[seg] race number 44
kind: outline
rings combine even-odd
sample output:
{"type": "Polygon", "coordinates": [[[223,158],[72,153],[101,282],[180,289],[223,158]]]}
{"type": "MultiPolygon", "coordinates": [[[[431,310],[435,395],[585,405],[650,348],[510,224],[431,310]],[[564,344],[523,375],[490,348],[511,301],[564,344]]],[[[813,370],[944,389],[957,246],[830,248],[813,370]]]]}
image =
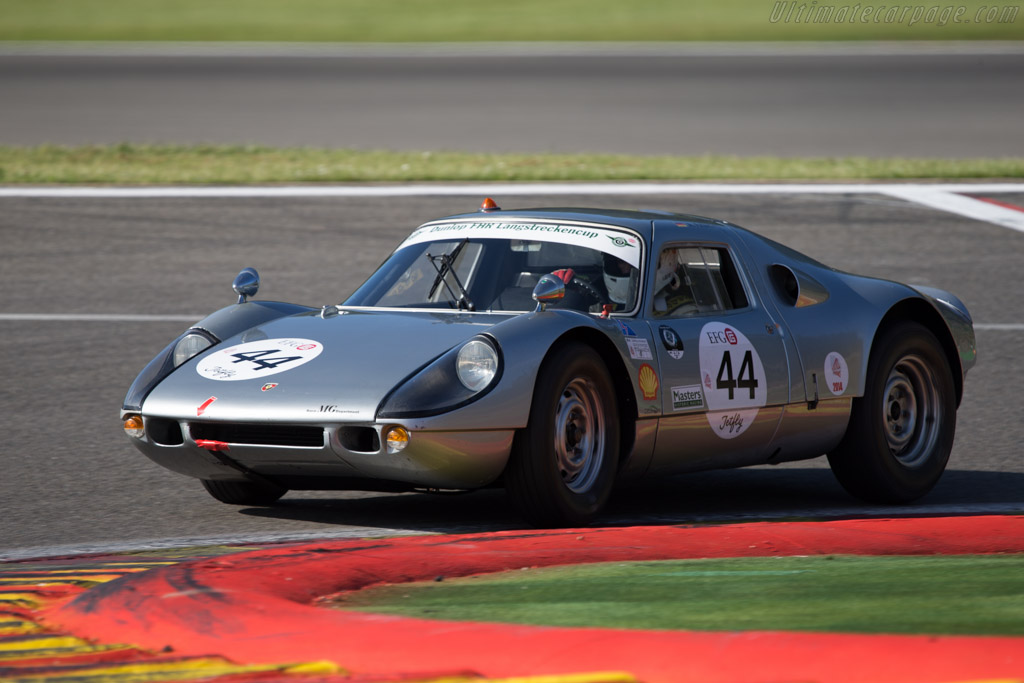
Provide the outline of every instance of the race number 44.
{"type": "Polygon", "coordinates": [[[699,350],[700,365],[706,403],[708,423],[716,435],[724,439],[732,439],[746,431],[753,423],[761,407],[765,406],[767,401],[767,383],[763,364],[757,350],[751,342],[740,330],[720,322],[709,322],[701,330],[699,350]]]}
{"type": "Polygon", "coordinates": [[[210,354],[201,360],[196,367],[197,373],[205,378],[218,381],[236,381],[262,378],[296,368],[316,358],[323,350],[323,344],[312,340],[295,338],[277,338],[239,344],[210,354]]]}

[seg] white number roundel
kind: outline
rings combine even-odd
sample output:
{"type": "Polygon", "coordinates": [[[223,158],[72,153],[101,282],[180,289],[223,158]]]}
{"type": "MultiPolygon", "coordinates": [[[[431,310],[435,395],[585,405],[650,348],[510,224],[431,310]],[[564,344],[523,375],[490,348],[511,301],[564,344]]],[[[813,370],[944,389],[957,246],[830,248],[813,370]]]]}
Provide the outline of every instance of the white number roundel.
{"type": "Polygon", "coordinates": [[[204,358],[196,367],[198,374],[208,379],[222,381],[235,381],[262,378],[296,368],[316,358],[323,350],[323,344],[312,340],[299,338],[276,338],[239,344],[213,353],[204,358]]]}
{"type": "Polygon", "coordinates": [[[748,429],[767,400],[767,382],[762,362],[754,346],[739,330],[718,321],[705,324],[700,334],[699,353],[702,385],[708,409],[707,418],[710,426],[719,437],[726,439],[735,438],[748,429]]]}

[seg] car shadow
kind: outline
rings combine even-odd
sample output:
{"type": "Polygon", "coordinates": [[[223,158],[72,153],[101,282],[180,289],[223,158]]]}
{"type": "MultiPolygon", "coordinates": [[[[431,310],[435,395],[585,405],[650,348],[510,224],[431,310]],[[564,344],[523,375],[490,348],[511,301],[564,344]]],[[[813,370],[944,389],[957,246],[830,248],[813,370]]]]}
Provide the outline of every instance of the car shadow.
{"type": "MultiPolygon", "coordinates": [[[[947,471],[932,493],[909,505],[883,506],[866,504],[844,492],[827,468],[789,466],[714,471],[662,477],[619,485],[605,512],[594,522],[594,526],[663,525],[717,521],[795,518],[831,518],[934,515],[985,514],[1024,510],[1024,473],[957,470],[947,471]]],[[[489,489],[462,494],[325,492],[293,492],[272,507],[243,508],[240,513],[257,517],[317,523],[322,525],[453,533],[522,529],[523,524],[500,489],[489,489]]]]}

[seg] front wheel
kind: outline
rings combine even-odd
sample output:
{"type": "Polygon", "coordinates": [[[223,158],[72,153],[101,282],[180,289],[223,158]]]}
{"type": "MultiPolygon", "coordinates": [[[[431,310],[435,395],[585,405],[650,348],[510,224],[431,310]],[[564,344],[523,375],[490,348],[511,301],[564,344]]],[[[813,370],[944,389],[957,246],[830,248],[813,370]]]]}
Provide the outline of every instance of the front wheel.
{"type": "Polygon", "coordinates": [[[204,487],[211,496],[222,503],[237,505],[271,505],[286,493],[287,489],[268,482],[215,480],[201,480],[204,487]]]}
{"type": "Polygon", "coordinates": [[[931,332],[917,323],[904,323],[885,330],[875,342],[869,362],[864,395],[854,400],[850,422],[842,443],[827,457],[837,479],[848,492],[869,502],[882,503],[905,503],[923,496],[934,487],[944,470],[952,447],[956,417],[955,389],[949,363],[939,342],[931,332]]]}
{"type": "Polygon", "coordinates": [[[556,350],[542,365],[535,388],[528,426],[516,436],[511,457],[505,473],[505,487],[518,511],[532,524],[545,527],[585,525],[602,509],[611,494],[619,455],[619,422],[611,377],[600,355],[591,347],[581,344],[568,344],[556,350]]]}

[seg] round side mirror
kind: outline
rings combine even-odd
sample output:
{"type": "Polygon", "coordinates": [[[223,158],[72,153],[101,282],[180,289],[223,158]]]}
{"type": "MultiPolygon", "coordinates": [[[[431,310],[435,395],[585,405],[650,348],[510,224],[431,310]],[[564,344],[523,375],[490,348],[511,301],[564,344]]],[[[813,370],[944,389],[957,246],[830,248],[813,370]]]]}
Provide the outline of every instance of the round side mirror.
{"type": "Polygon", "coordinates": [[[232,284],[232,288],[239,296],[238,303],[244,303],[248,297],[254,296],[257,292],[260,284],[260,278],[258,273],[254,268],[246,267],[237,275],[232,284]]]}
{"type": "Polygon", "coordinates": [[[553,274],[542,275],[532,293],[532,297],[538,304],[536,311],[539,312],[545,310],[546,304],[561,300],[565,295],[565,282],[559,277],[553,274]]]}

